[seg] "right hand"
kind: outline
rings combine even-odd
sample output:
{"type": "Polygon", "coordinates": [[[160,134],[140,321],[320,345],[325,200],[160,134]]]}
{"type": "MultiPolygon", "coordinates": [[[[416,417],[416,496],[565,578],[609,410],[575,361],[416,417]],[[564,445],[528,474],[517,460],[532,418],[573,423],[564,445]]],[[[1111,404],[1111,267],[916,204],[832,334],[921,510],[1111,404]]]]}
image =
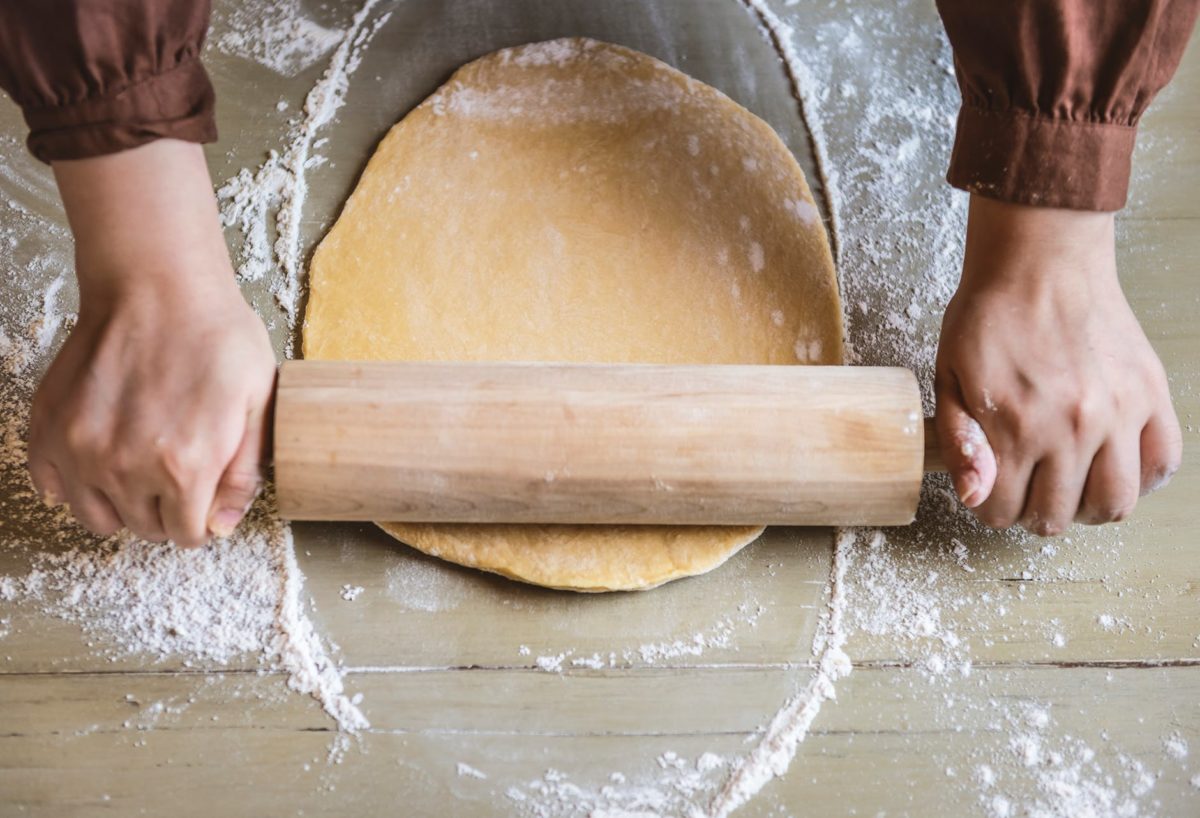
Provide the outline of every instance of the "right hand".
{"type": "Polygon", "coordinates": [[[203,156],[198,146],[165,140],[118,154],[54,165],[76,240],[76,265],[80,288],[80,317],[35,394],[30,427],[29,467],[36,488],[49,503],[66,502],[81,524],[104,537],[124,527],[143,539],[193,546],[232,532],[258,492],[267,417],[276,373],[274,356],[264,325],[240,295],[225,247],[203,156]]]}
{"type": "Polygon", "coordinates": [[[1117,274],[1113,214],[1050,209],[1000,202],[972,195],[962,281],[945,314],[937,363],[938,420],[943,452],[961,499],[989,526],[1003,528],[1019,522],[1035,535],[1061,534],[1073,522],[1100,524],[1127,518],[1142,495],[1166,484],[1181,462],[1182,434],[1173,408],[1165,371],[1123,294],[1117,274]]]}

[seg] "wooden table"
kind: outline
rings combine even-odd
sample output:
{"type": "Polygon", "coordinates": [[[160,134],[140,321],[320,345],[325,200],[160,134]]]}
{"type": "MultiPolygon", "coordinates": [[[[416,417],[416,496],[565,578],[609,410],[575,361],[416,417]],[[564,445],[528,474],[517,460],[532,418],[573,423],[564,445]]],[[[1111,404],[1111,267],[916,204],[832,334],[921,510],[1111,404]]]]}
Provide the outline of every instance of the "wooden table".
{"type": "MultiPolygon", "coordinates": [[[[9,631],[0,641],[0,815],[578,815],[528,785],[554,768],[581,786],[602,787],[614,771],[653,782],[675,755],[692,763],[706,751],[733,757],[813,671],[811,645],[826,598],[833,542],[831,531],[774,529],[715,573],[640,595],[579,596],[526,587],[424,558],[367,525],[296,525],[297,549],[318,630],[331,642],[372,726],[329,764],[334,726],[314,700],[287,692],[281,673],[256,673],[252,658],[226,666],[187,666],[182,657],[105,659],[71,626],[17,603],[0,603],[9,631]],[[710,642],[694,656],[674,643],[699,633],[710,642]],[[342,598],[346,584],[365,589],[353,602],[342,598]],[[506,794],[514,786],[529,796],[524,803],[506,794]],[[151,702],[167,703],[167,712],[148,714],[151,702]]],[[[1137,803],[1141,815],[1200,815],[1200,539],[1198,443],[1200,362],[1200,50],[1193,45],[1177,79],[1143,124],[1134,191],[1119,223],[1121,268],[1130,298],[1169,371],[1185,435],[1185,465],[1168,491],[1144,501],[1134,519],[1118,528],[1073,531],[1052,543],[981,533],[932,487],[913,530],[889,532],[885,556],[857,547],[848,589],[852,670],[822,709],[785,777],[771,782],[738,815],[1004,815],[1000,795],[1016,810],[1037,803],[1057,768],[1137,803]],[[902,573],[910,591],[927,579],[933,640],[871,632],[872,584],[884,569],[902,573]],[[1021,761],[1030,738],[1067,758],[1021,761]],[[1168,751],[1172,738],[1190,742],[1190,756],[1168,751]],[[1083,747],[1095,761],[1070,761],[1083,747]],[[1000,779],[989,786],[983,764],[1000,779]]],[[[309,247],[324,233],[382,131],[461,63],[494,47],[582,32],[641,48],[725,90],[775,125],[815,181],[811,148],[777,57],[735,0],[531,4],[390,2],[394,12],[366,53],[305,214],[303,237],[309,247]]],[[[208,150],[215,182],[258,164],[282,131],[279,98],[297,107],[324,63],[289,78],[212,48],[208,58],[220,98],[221,142],[208,150]]],[[[774,4],[794,24],[802,56],[828,52],[828,32],[851,30],[908,61],[929,61],[937,30],[932,3],[901,4],[893,31],[871,25],[886,3],[774,4]]],[[[0,109],[0,198],[21,195],[60,223],[49,174],[23,154],[19,116],[7,105],[0,109]]],[[[16,255],[0,253],[0,320],[21,286],[46,286],[58,271],[20,269],[16,255]]],[[[262,282],[246,287],[281,347],[288,330],[262,282]]],[[[69,237],[61,228],[38,239],[64,259],[69,237]]],[[[855,123],[825,120],[832,150],[855,123]]],[[[0,552],[0,576],[22,571],[22,557],[0,552]]],[[[917,186],[937,186],[942,169],[926,161],[917,186]]],[[[344,22],[344,9],[313,12],[344,22]]]]}

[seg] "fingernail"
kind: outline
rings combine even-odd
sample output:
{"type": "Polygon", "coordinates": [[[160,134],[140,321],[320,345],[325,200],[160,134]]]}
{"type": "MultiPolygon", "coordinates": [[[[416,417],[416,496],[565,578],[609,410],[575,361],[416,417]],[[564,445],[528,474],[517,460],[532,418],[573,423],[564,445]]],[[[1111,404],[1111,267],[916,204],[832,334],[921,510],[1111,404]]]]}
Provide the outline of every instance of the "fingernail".
{"type": "Polygon", "coordinates": [[[973,508],[980,504],[980,500],[976,496],[979,492],[979,481],[975,471],[967,471],[955,478],[957,492],[962,502],[967,508],[973,508]]]}
{"type": "Polygon", "coordinates": [[[1174,474],[1174,470],[1159,470],[1153,474],[1150,478],[1144,481],[1144,486],[1139,493],[1139,497],[1145,497],[1165,487],[1171,480],[1174,474]]]}
{"type": "Polygon", "coordinates": [[[41,497],[43,504],[50,508],[56,508],[63,502],[53,490],[47,490],[41,497]]]}
{"type": "Polygon", "coordinates": [[[213,514],[209,521],[209,528],[213,535],[220,537],[228,537],[233,533],[243,516],[243,512],[236,509],[222,508],[213,514]]]}

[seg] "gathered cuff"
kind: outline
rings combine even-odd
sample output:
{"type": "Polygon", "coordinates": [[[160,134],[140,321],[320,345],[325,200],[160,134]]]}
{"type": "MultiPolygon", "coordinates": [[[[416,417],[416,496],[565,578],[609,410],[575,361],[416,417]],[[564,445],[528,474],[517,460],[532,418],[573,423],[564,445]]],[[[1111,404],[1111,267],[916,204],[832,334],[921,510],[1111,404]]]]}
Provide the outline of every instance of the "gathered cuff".
{"type": "Polygon", "coordinates": [[[1127,196],[1136,126],[1043,117],[1022,111],[990,111],[964,104],[960,111],[947,181],[953,186],[986,197],[1019,204],[1097,211],[1117,211],[1124,206],[1127,196]]]}
{"type": "Polygon", "coordinates": [[[217,136],[214,113],[215,97],[210,80],[199,58],[193,57],[160,74],[153,75],[103,96],[61,106],[27,107],[22,110],[31,132],[27,141],[30,150],[40,160],[47,163],[57,160],[80,159],[113,153],[139,146],[160,138],[171,138],[200,143],[216,141],[217,136]]]}

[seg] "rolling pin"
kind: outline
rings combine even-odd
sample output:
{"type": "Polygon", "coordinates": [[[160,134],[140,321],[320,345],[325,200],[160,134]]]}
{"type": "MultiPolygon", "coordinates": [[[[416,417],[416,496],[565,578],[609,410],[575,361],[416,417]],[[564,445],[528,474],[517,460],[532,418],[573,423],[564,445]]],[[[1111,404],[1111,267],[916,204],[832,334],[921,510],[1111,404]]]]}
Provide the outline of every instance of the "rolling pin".
{"type": "Polygon", "coordinates": [[[280,516],[298,520],[381,520],[413,522],[860,525],[899,525],[914,519],[923,471],[941,468],[914,374],[901,368],[711,365],[704,366],[511,363],[416,363],[289,361],[281,367],[274,411],[274,470],[280,516]]]}

